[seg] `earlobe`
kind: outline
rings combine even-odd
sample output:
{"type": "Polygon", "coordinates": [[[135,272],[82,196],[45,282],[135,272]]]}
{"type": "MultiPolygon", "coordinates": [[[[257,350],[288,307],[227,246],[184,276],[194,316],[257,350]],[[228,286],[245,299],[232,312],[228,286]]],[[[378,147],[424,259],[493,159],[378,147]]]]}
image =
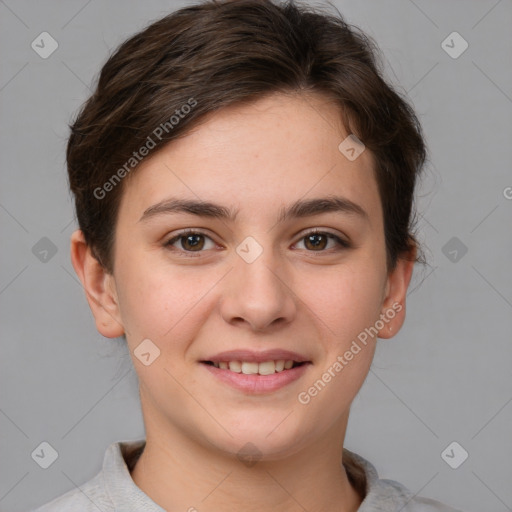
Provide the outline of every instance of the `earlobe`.
{"type": "Polygon", "coordinates": [[[94,317],[97,329],[103,336],[110,338],[119,337],[125,332],[121,322],[115,285],[114,277],[103,267],[92,253],[91,249],[87,244],[81,230],[76,230],[71,237],[71,261],[86,293],[86,297],[94,317]]]}
{"type": "Polygon", "coordinates": [[[393,337],[401,328],[405,320],[406,312],[406,297],[409,284],[412,276],[415,260],[416,249],[406,258],[399,258],[395,267],[389,274],[387,280],[385,297],[382,305],[381,318],[384,324],[378,335],[379,338],[387,339],[393,337]]]}

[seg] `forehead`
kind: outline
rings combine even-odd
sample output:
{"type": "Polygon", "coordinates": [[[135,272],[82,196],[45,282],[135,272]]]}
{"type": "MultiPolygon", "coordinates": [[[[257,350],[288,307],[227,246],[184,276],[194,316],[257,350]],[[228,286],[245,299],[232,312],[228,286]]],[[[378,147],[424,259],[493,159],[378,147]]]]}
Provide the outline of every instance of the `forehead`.
{"type": "Polygon", "coordinates": [[[338,106],[321,95],[293,95],[275,94],[247,104],[226,107],[207,115],[201,123],[182,137],[169,143],[138,166],[125,184],[120,215],[139,216],[150,206],[163,200],[168,196],[212,201],[240,209],[240,217],[274,213],[284,203],[288,204],[300,198],[324,196],[328,194],[340,194],[372,211],[380,201],[373,170],[373,157],[366,149],[353,162],[340,151],[339,145],[349,134],[344,128],[338,106]]]}

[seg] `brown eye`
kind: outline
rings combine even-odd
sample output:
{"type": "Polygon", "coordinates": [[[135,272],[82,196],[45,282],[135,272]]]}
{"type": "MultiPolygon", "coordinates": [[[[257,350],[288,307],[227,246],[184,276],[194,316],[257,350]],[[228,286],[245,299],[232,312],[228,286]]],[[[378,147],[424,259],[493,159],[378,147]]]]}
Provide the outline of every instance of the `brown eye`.
{"type": "Polygon", "coordinates": [[[325,249],[341,249],[350,247],[349,243],[334,234],[326,232],[314,231],[304,235],[300,241],[304,241],[304,245],[307,250],[313,252],[326,252],[325,249]],[[330,241],[335,243],[329,247],[328,246],[330,241]]]}
{"type": "Polygon", "coordinates": [[[194,234],[192,235],[180,236],[182,248],[186,250],[199,251],[204,247],[204,239],[203,235],[199,234],[194,234]]]}
{"type": "Polygon", "coordinates": [[[179,253],[199,253],[204,252],[203,250],[214,248],[215,244],[208,235],[195,231],[192,230],[184,232],[178,234],[166,242],[164,245],[168,248],[179,253]],[[210,247],[206,246],[208,241],[210,242],[210,247]]]}
{"type": "Polygon", "coordinates": [[[327,236],[324,234],[319,234],[316,233],[308,235],[303,239],[306,241],[305,246],[309,249],[315,250],[320,249],[320,250],[325,248],[327,244],[327,236]]]}

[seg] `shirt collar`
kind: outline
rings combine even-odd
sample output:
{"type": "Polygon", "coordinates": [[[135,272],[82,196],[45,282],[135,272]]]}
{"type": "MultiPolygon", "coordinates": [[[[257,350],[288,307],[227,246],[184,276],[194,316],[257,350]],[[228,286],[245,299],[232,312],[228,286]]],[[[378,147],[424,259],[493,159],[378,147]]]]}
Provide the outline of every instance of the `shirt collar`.
{"type": "Polygon", "coordinates": [[[132,467],[145,445],[145,439],[134,441],[121,441],[113,443],[107,448],[104,458],[103,465],[103,471],[106,490],[114,506],[116,512],[130,512],[134,510],[141,512],[165,512],[165,510],[151,500],[134,482],[131,476],[127,463],[132,467]]]}

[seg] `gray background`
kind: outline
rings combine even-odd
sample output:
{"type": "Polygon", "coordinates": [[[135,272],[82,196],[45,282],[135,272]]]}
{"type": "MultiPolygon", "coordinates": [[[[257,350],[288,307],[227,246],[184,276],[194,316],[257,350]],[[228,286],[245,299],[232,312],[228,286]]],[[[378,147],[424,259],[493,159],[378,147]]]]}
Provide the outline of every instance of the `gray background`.
{"type": "MultiPolygon", "coordinates": [[[[353,407],[345,446],[373,461],[382,477],[398,480],[415,492],[438,499],[469,512],[512,510],[512,344],[512,278],[511,274],[512,152],[512,4],[511,0],[467,1],[345,1],[333,2],[350,22],[360,26],[376,39],[384,54],[387,76],[410,95],[424,126],[431,156],[420,191],[420,238],[428,248],[429,267],[417,267],[408,300],[408,318],[402,331],[393,340],[380,340],[373,367],[353,407]],[[446,53],[440,43],[455,30],[470,44],[467,50],[455,60],[446,53]],[[440,454],[454,440],[470,454],[458,469],[450,468],[440,454]]],[[[100,470],[105,448],[113,441],[144,437],[135,373],[121,340],[106,340],[97,333],[82,290],[69,261],[69,238],[75,226],[63,159],[69,120],[90,93],[89,88],[111,50],[145,24],[188,2],[143,1],[24,1],[0,0],[0,131],[0,225],[1,229],[0,304],[2,343],[0,421],[0,510],[18,512],[40,504],[88,480],[100,470]],[[51,444],[60,455],[48,469],[41,469],[30,456],[43,440],[51,444]],[[49,32],[60,46],[48,59],[42,59],[31,47],[31,43],[43,31],[49,32]],[[36,245],[45,236],[58,250],[43,257],[36,245]]]]}

